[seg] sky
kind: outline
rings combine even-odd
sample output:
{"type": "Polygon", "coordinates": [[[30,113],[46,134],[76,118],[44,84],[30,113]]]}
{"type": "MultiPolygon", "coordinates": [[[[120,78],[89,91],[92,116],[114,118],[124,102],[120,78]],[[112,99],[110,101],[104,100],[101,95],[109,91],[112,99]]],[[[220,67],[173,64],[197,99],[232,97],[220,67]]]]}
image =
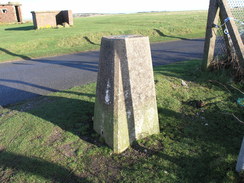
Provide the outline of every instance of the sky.
{"type": "MultiPolygon", "coordinates": [[[[120,1],[114,0],[59,0],[16,0],[22,4],[22,13],[24,19],[31,19],[31,11],[37,11],[60,10],[71,10],[75,13],[133,13],[147,11],[169,11],[192,10],[207,10],[209,5],[209,0],[122,0],[120,1]]],[[[0,3],[7,3],[12,0],[0,0],[0,3]]]]}

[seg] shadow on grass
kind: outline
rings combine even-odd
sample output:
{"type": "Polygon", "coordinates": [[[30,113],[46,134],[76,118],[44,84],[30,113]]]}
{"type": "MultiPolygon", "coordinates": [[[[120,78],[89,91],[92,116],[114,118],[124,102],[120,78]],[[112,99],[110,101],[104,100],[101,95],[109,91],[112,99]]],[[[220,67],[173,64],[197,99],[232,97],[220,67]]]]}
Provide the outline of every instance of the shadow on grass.
{"type": "MultiPolygon", "coordinates": [[[[57,141],[62,140],[62,136],[63,132],[70,132],[81,139],[89,143],[96,145],[98,147],[105,145],[100,142],[98,137],[93,129],[93,115],[95,95],[92,93],[87,93],[68,91],[61,92],[63,97],[55,96],[48,96],[38,97],[22,104],[11,106],[11,105],[4,107],[10,109],[11,111],[14,110],[27,113],[40,118],[44,120],[60,127],[63,131],[56,132],[55,129],[50,135],[45,143],[51,145],[57,141]],[[86,97],[87,101],[82,99],[86,97]],[[57,139],[58,136],[61,139],[57,139]]],[[[32,158],[3,151],[0,150],[0,181],[1,179],[1,173],[5,170],[1,170],[1,168],[5,169],[10,168],[14,171],[23,172],[43,177],[43,178],[52,180],[54,182],[74,183],[83,182],[89,182],[85,178],[75,175],[67,169],[56,164],[47,162],[41,159],[36,158],[32,158]]],[[[62,149],[67,153],[74,153],[72,157],[77,155],[73,150],[66,149],[62,149]]],[[[27,128],[30,121],[26,120],[26,124],[24,124],[27,128]]],[[[6,114],[0,114],[0,116],[4,116],[6,114]]],[[[10,178],[11,176],[7,177],[10,178]]]]}
{"type": "MultiPolygon", "coordinates": [[[[18,171],[24,172],[26,173],[35,175],[40,176],[53,182],[62,183],[82,183],[80,182],[89,183],[87,179],[80,177],[76,175],[71,171],[58,165],[36,158],[25,157],[25,156],[15,154],[10,152],[0,151],[0,167],[1,171],[3,171],[7,169],[11,169],[11,173],[10,174],[15,174],[17,170],[18,171]]],[[[9,182],[12,176],[12,175],[5,177],[7,179],[3,181],[0,174],[0,179],[4,182],[9,182]]]]}
{"type": "Polygon", "coordinates": [[[34,26],[23,26],[25,27],[20,27],[10,28],[6,28],[5,31],[25,31],[34,30],[34,26]]]}
{"type": "MultiPolygon", "coordinates": [[[[68,98],[58,97],[45,97],[45,100],[52,102],[50,105],[41,105],[26,112],[33,114],[31,115],[37,116],[58,126],[64,130],[64,131],[68,131],[78,136],[83,140],[90,143],[100,146],[97,139],[94,137],[96,133],[93,129],[93,117],[94,103],[86,101],[68,98]]],[[[95,97],[91,94],[87,94],[80,93],[76,94],[71,95],[85,96],[91,98],[95,97]]]]}
{"type": "Polygon", "coordinates": [[[31,58],[27,56],[19,54],[14,53],[6,49],[2,48],[0,48],[0,52],[1,51],[9,55],[13,56],[18,57],[24,60],[30,60],[31,58]]]}
{"type": "MultiPolygon", "coordinates": [[[[16,89],[19,94],[24,95],[30,96],[34,95],[35,98],[29,101],[24,102],[24,104],[16,105],[15,104],[12,108],[11,105],[4,107],[11,109],[14,107],[14,110],[18,110],[21,112],[26,112],[33,115],[52,123],[58,126],[65,131],[68,131],[78,136],[82,139],[90,143],[100,146],[102,145],[96,137],[95,132],[93,129],[93,125],[94,107],[94,102],[85,101],[81,99],[73,99],[72,97],[76,98],[80,98],[85,97],[91,100],[95,101],[95,94],[84,93],[69,91],[58,91],[67,97],[49,96],[41,96],[37,97],[32,93],[16,89]]],[[[43,88],[36,85],[29,85],[36,87],[43,89],[43,88]]]]}
{"type": "Polygon", "coordinates": [[[175,64],[170,64],[162,66],[156,67],[154,69],[155,73],[157,73],[165,76],[174,77],[180,79],[191,81],[193,82],[202,84],[203,83],[209,83],[209,80],[215,80],[212,78],[216,78],[216,79],[225,81],[229,80],[231,76],[229,75],[228,71],[219,71],[207,72],[201,71],[201,60],[190,60],[192,61],[179,62],[173,63],[175,64]]]}
{"type": "MultiPolygon", "coordinates": [[[[208,110],[199,116],[192,114],[191,115],[186,112],[178,113],[169,109],[159,108],[160,126],[162,134],[158,135],[162,138],[155,137],[154,141],[158,142],[157,145],[148,143],[149,139],[143,142],[135,142],[133,145],[133,149],[139,152],[143,158],[137,159],[137,163],[129,164],[123,168],[127,173],[132,175],[138,171],[143,172],[162,172],[155,176],[159,177],[159,175],[166,177],[164,182],[197,182],[201,183],[210,182],[225,182],[232,179],[234,177],[238,177],[238,175],[235,171],[236,160],[229,157],[238,155],[240,146],[243,136],[244,127],[239,124],[230,116],[219,116],[219,113],[216,113],[217,108],[208,110]]],[[[148,177],[153,176],[148,173],[148,177]]]]}
{"type": "Polygon", "coordinates": [[[82,37],[89,43],[93,45],[97,45],[100,46],[100,44],[95,43],[89,39],[90,38],[86,36],[82,37]]]}
{"type": "Polygon", "coordinates": [[[158,34],[159,36],[164,37],[174,38],[182,40],[189,40],[191,39],[180,37],[175,36],[171,36],[164,34],[161,30],[157,29],[154,29],[158,34]]]}

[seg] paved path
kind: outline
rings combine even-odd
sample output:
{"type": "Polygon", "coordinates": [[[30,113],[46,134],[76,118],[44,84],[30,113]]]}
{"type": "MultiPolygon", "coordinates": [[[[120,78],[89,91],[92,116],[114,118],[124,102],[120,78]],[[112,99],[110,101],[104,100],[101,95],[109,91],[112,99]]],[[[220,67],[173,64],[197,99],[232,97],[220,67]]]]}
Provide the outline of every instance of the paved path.
{"type": "MultiPolygon", "coordinates": [[[[13,104],[28,99],[41,95],[45,95],[51,92],[55,92],[61,90],[70,88],[74,86],[86,84],[87,83],[96,81],[96,78],[98,69],[99,51],[93,51],[91,52],[85,52],[61,56],[55,57],[51,57],[21,61],[4,63],[0,64],[0,106],[4,106],[9,104],[13,104]]],[[[154,66],[159,65],[168,64],[173,62],[189,60],[202,58],[204,39],[194,39],[192,40],[185,40],[152,44],[151,46],[153,62],[154,66]]]]}

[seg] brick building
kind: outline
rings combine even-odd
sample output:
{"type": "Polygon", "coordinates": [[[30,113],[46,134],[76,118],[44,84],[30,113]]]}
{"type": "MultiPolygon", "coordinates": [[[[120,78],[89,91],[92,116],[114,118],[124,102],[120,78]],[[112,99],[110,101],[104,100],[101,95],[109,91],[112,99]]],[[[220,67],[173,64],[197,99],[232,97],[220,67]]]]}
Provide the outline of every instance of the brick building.
{"type": "Polygon", "coordinates": [[[32,11],[33,22],[35,29],[46,28],[53,27],[57,27],[57,25],[62,25],[65,23],[67,23],[72,26],[73,24],[73,18],[72,11],[70,10],[64,10],[60,11],[46,11],[38,12],[32,11]]]}
{"type": "Polygon", "coordinates": [[[8,4],[0,4],[0,23],[11,23],[22,22],[22,21],[21,4],[13,2],[9,2],[8,4]]]}

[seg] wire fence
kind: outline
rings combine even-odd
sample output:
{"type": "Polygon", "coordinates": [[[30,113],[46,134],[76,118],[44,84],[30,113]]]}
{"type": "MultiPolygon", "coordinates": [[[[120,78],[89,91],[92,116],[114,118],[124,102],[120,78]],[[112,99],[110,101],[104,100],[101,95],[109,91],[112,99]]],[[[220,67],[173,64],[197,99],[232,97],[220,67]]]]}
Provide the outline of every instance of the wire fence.
{"type": "Polygon", "coordinates": [[[217,26],[216,24],[216,29],[215,33],[217,37],[216,41],[214,57],[213,64],[216,67],[222,67],[231,64],[230,62],[237,61],[237,59],[234,47],[231,39],[228,33],[228,30],[226,26],[226,22],[232,19],[234,20],[244,43],[244,0],[227,0],[230,9],[233,17],[229,17],[223,22],[219,22],[217,26]],[[228,44],[225,43],[228,41],[228,44]],[[226,46],[229,45],[229,47],[226,46]]]}
{"type": "Polygon", "coordinates": [[[232,13],[233,17],[235,20],[235,22],[241,35],[243,35],[244,33],[244,0],[228,0],[228,3],[232,13]]]}

